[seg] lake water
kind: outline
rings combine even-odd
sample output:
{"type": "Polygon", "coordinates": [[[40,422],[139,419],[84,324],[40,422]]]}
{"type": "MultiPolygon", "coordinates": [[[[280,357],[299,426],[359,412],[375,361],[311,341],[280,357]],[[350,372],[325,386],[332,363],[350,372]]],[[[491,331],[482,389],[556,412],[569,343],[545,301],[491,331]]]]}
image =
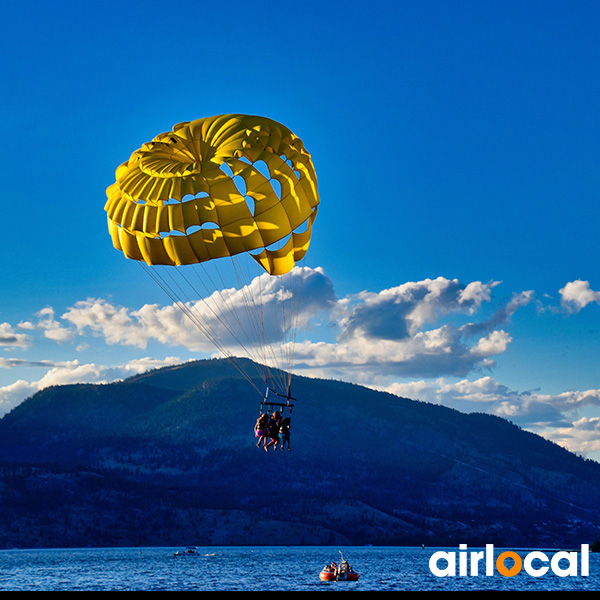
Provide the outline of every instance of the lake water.
{"type": "MultiPolygon", "coordinates": [[[[550,570],[542,577],[532,577],[523,570],[513,577],[505,577],[496,572],[491,576],[473,576],[437,577],[429,570],[429,558],[439,549],[405,547],[198,547],[196,555],[174,556],[174,552],[184,548],[143,548],[0,550],[0,591],[226,591],[336,591],[347,590],[366,591],[521,590],[530,591],[553,590],[600,590],[600,554],[589,553],[589,575],[559,577],[550,570]],[[318,575],[324,565],[332,561],[340,562],[340,551],[361,577],[357,582],[320,582],[318,575]]],[[[529,551],[517,550],[523,558],[529,551]]],[[[493,549],[496,557],[503,549],[493,549]]],[[[458,552],[458,548],[445,548],[445,550],[458,552]]],[[[549,560],[553,553],[547,552],[549,560]]]]}

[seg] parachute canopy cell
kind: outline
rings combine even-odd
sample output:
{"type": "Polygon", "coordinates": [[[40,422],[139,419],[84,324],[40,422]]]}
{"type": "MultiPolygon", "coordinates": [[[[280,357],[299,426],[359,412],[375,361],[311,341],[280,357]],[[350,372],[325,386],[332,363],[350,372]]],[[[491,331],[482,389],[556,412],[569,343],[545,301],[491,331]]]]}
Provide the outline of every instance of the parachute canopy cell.
{"type": "Polygon", "coordinates": [[[288,273],[307,251],[319,201],[316,176],[310,155],[304,148],[302,141],[286,127],[265,117],[236,114],[228,114],[204,118],[175,125],[172,131],[160,134],[137,150],[116,171],[116,182],[108,187],[105,209],[113,245],[128,258],[152,265],[185,265],[248,252],[271,276],[288,273]]]}

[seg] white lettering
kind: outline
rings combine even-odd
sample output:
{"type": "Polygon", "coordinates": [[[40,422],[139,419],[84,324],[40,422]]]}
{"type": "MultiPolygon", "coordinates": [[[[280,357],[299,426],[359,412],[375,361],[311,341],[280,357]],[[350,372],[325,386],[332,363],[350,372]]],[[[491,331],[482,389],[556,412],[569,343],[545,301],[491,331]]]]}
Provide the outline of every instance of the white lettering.
{"type": "Polygon", "coordinates": [[[577,576],[577,552],[568,552],[562,551],[556,553],[551,560],[551,567],[554,574],[560,577],[573,576],[577,576]],[[564,569],[560,566],[560,560],[567,560],[569,564],[568,568],[564,569]]]}
{"type": "Polygon", "coordinates": [[[478,576],[478,565],[480,560],[484,558],[484,554],[483,550],[478,552],[471,552],[471,561],[470,576],[478,576]]]}
{"type": "MultiPolygon", "coordinates": [[[[544,552],[538,551],[532,551],[525,555],[522,564],[527,574],[533,577],[541,577],[547,573],[550,568],[557,577],[578,576],[578,567],[582,576],[589,577],[589,544],[581,544],[581,552],[573,551],[560,551],[555,553],[550,560],[544,552]]],[[[502,558],[516,556],[513,551],[506,551],[498,557],[500,564],[495,564],[493,544],[486,544],[485,551],[475,551],[467,552],[467,544],[459,544],[458,569],[460,576],[478,576],[480,562],[485,561],[485,576],[494,576],[496,565],[502,575],[509,577],[516,575],[521,567],[521,560],[517,556],[519,563],[517,573],[513,572],[516,568],[507,569],[502,558]]],[[[456,576],[456,552],[438,551],[429,558],[429,569],[437,577],[449,577],[456,576]],[[445,565],[440,566],[440,561],[445,561],[445,565]]]]}
{"type": "Polygon", "coordinates": [[[548,562],[548,557],[542,552],[538,551],[534,551],[526,555],[524,562],[524,567],[526,572],[531,576],[536,577],[540,577],[545,574],[548,570],[549,566],[543,566],[538,568],[534,568],[532,564],[533,560],[537,559],[543,562],[548,562]]]}
{"type": "Polygon", "coordinates": [[[581,576],[589,576],[589,544],[581,544],[581,576]]]}
{"type": "Polygon", "coordinates": [[[429,567],[431,572],[437,577],[456,576],[455,552],[438,551],[431,556],[429,562],[429,567]],[[447,564],[446,569],[440,569],[437,564],[440,559],[446,560],[447,564]]]}
{"type": "MultiPolygon", "coordinates": [[[[459,554],[459,576],[467,576],[467,553],[460,551],[459,554]]],[[[467,544],[460,544],[459,547],[460,550],[467,550],[467,544]]]]}
{"type": "Polygon", "coordinates": [[[494,576],[494,548],[493,544],[486,544],[486,576],[494,576]]]}

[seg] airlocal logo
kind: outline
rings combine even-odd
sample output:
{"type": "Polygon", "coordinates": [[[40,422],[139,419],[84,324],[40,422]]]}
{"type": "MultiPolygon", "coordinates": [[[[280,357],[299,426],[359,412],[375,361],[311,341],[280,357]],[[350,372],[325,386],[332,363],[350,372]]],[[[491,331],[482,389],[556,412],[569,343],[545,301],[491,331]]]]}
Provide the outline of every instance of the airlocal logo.
{"type": "Polygon", "coordinates": [[[487,544],[484,551],[467,551],[467,544],[460,544],[457,564],[457,552],[437,551],[430,557],[429,564],[430,571],[437,577],[457,576],[457,566],[459,576],[478,576],[483,573],[487,576],[494,576],[494,569],[501,575],[507,577],[513,577],[524,569],[527,574],[534,577],[541,577],[551,570],[555,575],[560,577],[589,575],[589,544],[581,544],[581,552],[573,551],[560,551],[553,553],[551,557],[541,551],[532,551],[523,556],[512,550],[503,551],[494,561],[494,544],[487,544]]]}

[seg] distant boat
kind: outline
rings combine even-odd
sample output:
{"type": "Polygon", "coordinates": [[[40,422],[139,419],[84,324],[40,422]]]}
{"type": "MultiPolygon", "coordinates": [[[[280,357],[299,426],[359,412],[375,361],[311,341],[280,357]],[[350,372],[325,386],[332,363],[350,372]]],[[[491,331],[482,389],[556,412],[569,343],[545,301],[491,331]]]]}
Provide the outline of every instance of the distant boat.
{"type": "Polygon", "coordinates": [[[198,555],[197,548],[198,547],[192,546],[188,546],[185,550],[181,551],[178,551],[174,552],[174,556],[181,556],[198,555]]]}

